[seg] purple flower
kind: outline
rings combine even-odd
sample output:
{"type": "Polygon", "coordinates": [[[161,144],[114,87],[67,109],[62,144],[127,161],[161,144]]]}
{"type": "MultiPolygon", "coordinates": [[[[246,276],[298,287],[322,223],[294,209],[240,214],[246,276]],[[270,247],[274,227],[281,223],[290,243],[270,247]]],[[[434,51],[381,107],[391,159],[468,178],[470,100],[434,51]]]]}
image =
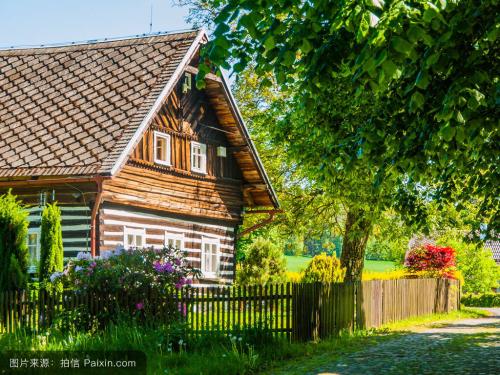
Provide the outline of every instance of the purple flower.
{"type": "Polygon", "coordinates": [[[142,310],[144,307],[144,303],[142,302],[137,302],[135,306],[137,310],[142,310]]]}
{"type": "Polygon", "coordinates": [[[170,273],[174,272],[174,269],[172,264],[167,262],[167,263],[164,264],[164,271],[168,273],[170,273]]]}
{"type": "Polygon", "coordinates": [[[177,283],[175,285],[176,288],[179,289],[183,287],[187,282],[187,279],[183,277],[181,277],[177,283]]]}
{"type": "Polygon", "coordinates": [[[96,267],[96,262],[92,262],[90,265],[91,269],[92,268],[96,267]]]}
{"type": "Polygon", "coordinates": [[[76,266],[75,268],[75,272],[79,272],[79,271],[83,270],[83,267],[79,266],[76,266]]]}
{"type": "Polygon", "coordinates": [[[157,261],[153,263],[153,268],[159,273],[166,273],[164,272],[170,273],[174,272],[173,266],[172,264],[167,262],[168,263],[163,264],[158,261],[157,261]]]}

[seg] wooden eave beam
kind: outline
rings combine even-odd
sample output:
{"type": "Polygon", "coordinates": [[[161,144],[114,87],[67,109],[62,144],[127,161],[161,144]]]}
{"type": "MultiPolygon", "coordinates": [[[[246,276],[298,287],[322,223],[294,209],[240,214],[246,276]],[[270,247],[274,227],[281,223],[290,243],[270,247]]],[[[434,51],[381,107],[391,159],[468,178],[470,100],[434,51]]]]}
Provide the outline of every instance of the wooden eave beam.
{"type": "MultiPolygon", "coordinates": [[[[207,73],[205,77],[206,80],[222,83],[222,82],[221,78],[216,75],[212,73],[207,73]]],[[[185,68],[185,72],[192,73],[190,74],[196,75],[199,73],[199,69],[193,66],[189,65],[185,68]]]]}
{"type": "Polygon", "coordinates": [[[87,177],[85,178],[61,178],[57,179],[53,178],[48,179],[40,178],[42,179],[19,180],[8,180],[0,181],[0,187],[13,187],[34,186],[57,185],[63,184],[82,183],[91,182],[95,182],[98,177],[87,177]]]}

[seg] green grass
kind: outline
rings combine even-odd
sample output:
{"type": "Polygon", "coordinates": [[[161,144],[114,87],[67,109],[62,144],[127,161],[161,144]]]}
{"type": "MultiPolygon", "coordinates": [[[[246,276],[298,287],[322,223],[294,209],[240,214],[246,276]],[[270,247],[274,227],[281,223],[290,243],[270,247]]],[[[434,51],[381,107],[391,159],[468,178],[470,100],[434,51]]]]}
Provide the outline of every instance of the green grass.
{"type": "MultiPolygon", "coordinates": [[[[285,256],[287,263],[287,270],[291,272],[300,272],[304,270],[307,266],[310,261],[311,261],[312,257],[306,256],[285,256]]],[[[393,270],[395,267],[395,263],[390,261],[385,261],[365,260],[365,270],[373,272],[384,272],[393,270]]]]}
{"type": "Polygon", "coordinates": [[[257,330],[240,333],[235,341],[214,333],[205,338],[182,340],[188,343],[179,345],[180,331],[176,330],[141,327],[128,324],[112,327],[98,334],[80,333],[72,335],[66,332],[50,331],[40,335],[33,335],[20,331],[14,334],[0,335],[0,349],[5,350],[39,350],[43,351],[64,350],[92,350],[101,351],[124,350],[140,350],[146,353],[148,360],[148,374],[242,374],[266,371],[273,374],[273,369],[280,367],[285,363],[290,367],[314,357],[328,356],[332,360],[343,354],[363,349],[368,345],[372,345],[405,334],[404,330],[415,325],[435,324],[441,321],[463,318],[472,318],[484,316],[485,312],[480,310],[467,308],[447,314],[430,315],[391,324],[376,330],[360,331],[350,334],[344,333],[340,336],[314,343],[288,343],[283,340],[273,338],[257,330]]]}

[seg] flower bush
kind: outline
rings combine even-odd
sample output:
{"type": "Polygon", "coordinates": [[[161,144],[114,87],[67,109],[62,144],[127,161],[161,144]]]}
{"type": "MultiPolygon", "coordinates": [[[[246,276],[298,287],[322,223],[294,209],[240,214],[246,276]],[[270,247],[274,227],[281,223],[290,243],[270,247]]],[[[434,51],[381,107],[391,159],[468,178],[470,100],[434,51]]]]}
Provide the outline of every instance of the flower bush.
{"type": "Polygon", "coordinates": [[[419,272],[423,271],[429,274],[429,276],[449,278],[457,279],[456,268],[456,254],[454,249],[450,247],[445,247],[428,244],[427,245],[416,247],[410,250],[406,255],[405,264],[406,269],[410,272],[419,272]]]}
{"type": "Polygon", "coordinates": [[[179,313],[183,313],[183,306],[179,306],[175,299],[178,290],[191,284],[193,279],[199,277],[199,270],[195,269],[189,265],[185,258],[185,253],[177,249],[171,247],[160,249],[142,249],[126,250],[120,249],[103,253],[100,257],[93,258],[87,253],[79,253],[76,259],[69,262],[62,272],[53,273],[50,277],[51,283],[62,282],[66,290],[72,290],[79,294],[90,294],[96,301],[100,298],[112,298],[116,303],[115,309],[106,311],[99,311],[100,315],[107,312],[107,316],[100,316],[101,320],[108,321],[117,318],[118,313],[126,313],[143,318],[167,311],[179,313]]]}
{"type": "Polygon", "coordinates": [[[128,250],[118,249],[114,251],[105,252],[101,257],[93,258],[87,253],[79,253],[76,260],[70,261],[62,272],[52,274],[50,278],[52,282],[61,279],[64,284],[65,288],[78,291],[106,293],[124,293],[128,295],[143,295],[149,291],[154,290],[162,293],[172,288],[179,289],[186,285],[191,284],[193,277],[199,276],[199,271],[188,265],[183,252],[173,248],[164,248],[162,249],[142,249],[128,250]]]}

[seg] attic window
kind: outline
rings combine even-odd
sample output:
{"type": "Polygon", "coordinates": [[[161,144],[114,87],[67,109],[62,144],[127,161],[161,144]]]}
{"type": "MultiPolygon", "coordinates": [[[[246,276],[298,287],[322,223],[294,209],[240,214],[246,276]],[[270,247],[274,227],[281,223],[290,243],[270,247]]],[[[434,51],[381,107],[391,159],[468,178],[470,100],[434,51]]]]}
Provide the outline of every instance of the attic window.
{"type": "Polygon", "coordinates": [[[191,171],[201,173],[206,173],[207,150],[206,145],[201,143],[195,142],[191,142],[191,171]]]}
{"type": "Polygon", "coordinates": [[[154,134],[154,162],[160,164],[170,166],[171,164],[170,155],[171,157],[171,144],[170,135],[163,133],[155,131],[154,134]]]}

